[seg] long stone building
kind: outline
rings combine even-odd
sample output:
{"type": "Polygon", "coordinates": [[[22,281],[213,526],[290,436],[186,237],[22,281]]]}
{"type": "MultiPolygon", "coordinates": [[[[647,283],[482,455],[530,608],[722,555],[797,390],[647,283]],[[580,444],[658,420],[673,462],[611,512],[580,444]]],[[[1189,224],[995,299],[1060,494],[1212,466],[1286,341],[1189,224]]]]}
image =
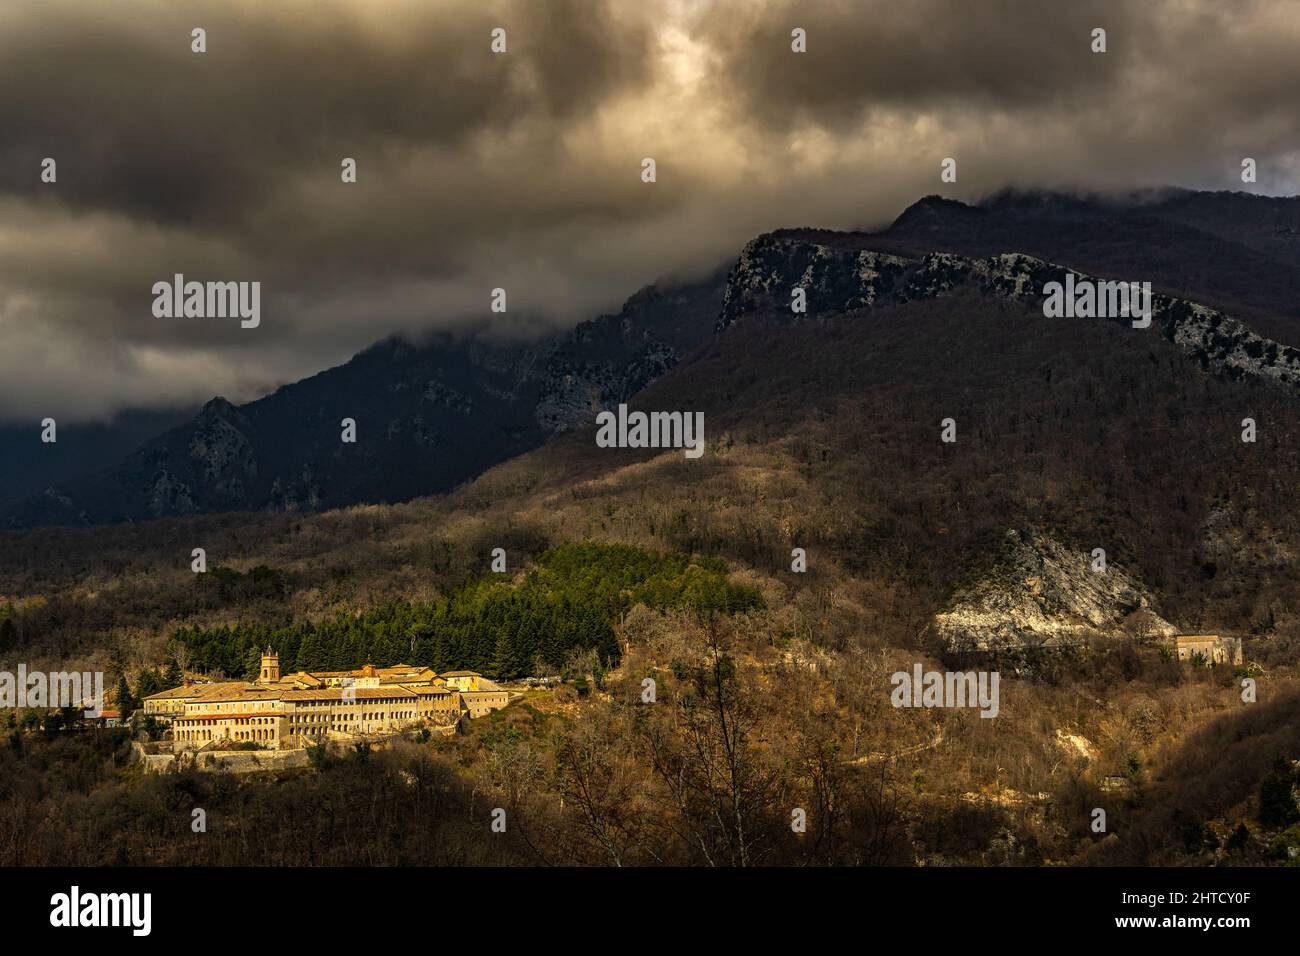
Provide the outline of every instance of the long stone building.
{"type": "Polygon", "coordinates": [[[278,656],[269,647],[262,656],[258,680],[187,684],[145,698],[144,713],[170,722],[175,750],[207,748],[216,744],[258,743],[268,749],[292,749],[330,739],[347,739],[387,734],[424,726],[451,726],[464,717],[478,717],[507,705],[508,692],[475,672],[460,671],[439,675],[429,668],[400,664],[389,668],[369,665],[355,671],[280,673],[278,656]]]}
{"type": "Polygon", "coordinates": [[[1200,660],[1210,665],[1223,664],[1241,665],[1244,661],[1241,638],[1224,637],[1217,635],[1182,635],[1176,637],[1174,647],[1178,660],[1200,660]]]}

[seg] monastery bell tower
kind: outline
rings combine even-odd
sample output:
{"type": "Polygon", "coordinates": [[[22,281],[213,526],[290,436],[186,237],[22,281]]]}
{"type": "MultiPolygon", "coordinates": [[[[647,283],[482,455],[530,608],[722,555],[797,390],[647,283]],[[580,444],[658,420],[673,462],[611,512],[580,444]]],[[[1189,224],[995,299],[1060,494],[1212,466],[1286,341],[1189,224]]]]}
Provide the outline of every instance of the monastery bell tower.
{"type": "Polygon", "coordinates": [[[273,683],[280,680],[280,669],[278,655],[268,646],[261,655],[260,672],[258,683],[273,683]]]}

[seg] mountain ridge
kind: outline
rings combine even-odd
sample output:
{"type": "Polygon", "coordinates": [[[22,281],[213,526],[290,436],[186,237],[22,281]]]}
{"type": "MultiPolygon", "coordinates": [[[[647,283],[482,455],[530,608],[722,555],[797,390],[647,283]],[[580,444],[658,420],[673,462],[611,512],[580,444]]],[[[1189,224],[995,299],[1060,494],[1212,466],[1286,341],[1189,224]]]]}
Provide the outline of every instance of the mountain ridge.
{"type": "MultiPolygon", "coordinates": [[[[900,302],[946,294],[963,284],[972,283],[982,292],[1028,300],[1038,298],[1048,282],[1063,283],[1070,273],[1080,280],[1098,283],[1101,279],[1065,266],[1010,251],[983,259],[969,259],[946,253],[930,253],[917,261],[886,253],[841,250],[830,246],[765,236],[748,243],[727,283],[718,330],[725,329],[747,312],[768,310],[781,314],[784,304],[773,290],[804,289],[810,311],[847,311],[872,305],[889,296],[900,302]]],[[[1215,371],[1272,378],[1300,390],[1300,350],[1260,336],[1227,314],[1189,300],[1154,294],[1151,303],[1151,320],[1167,338],[1215,371]]],[[[1130,316],[1111,316],[1110,320],[1130,324],[1130,316]]]]}
{"type": "Polygon", "coordinates": [[[0,512],[0,523],[12,527],[58,524],[89,525],[212,511],[314,510],[365,501],[391,501],[444,492],[493,465],[587,420],[595,407],[623,401],[672,367],[709,332],[724,275],[720,272],[699,282],[647,286],[629,298],[619,312],[584,322],[567,333],[530,344],[514,344],[440,334],[418,344],[394,336],[378,341],[346,362],[284,386],[262,398],[237,406],[219,396],[207,401],[193,419],[145,443],[109,469],[48,488],[0,512]],[[341,442],[343,418],[353,418],[360,436],[355,445],[341,442]],[[366,441],[366,430],[378,427],[383,441],[366,441]]]}
{"type": "Polygon", "coordinates": [[[813,311],[854,309],[888,297],[940,296],[972,281],[985,292],[1029,299],[1063,274],[1152,282],[1160,331],[1214,372],[1275,378],[1290,387],[1300,382],[1300,256],[1285,241],[1300,228],[1300,200],[1158,189],[1117,197],[1003,191],[975,206],[931,194],[912,203],[879,233],[783,228],[750,240],[733,266],[696,283],[650,285],[628,297],[622,309],[530,346],[438,335],[419,345],[390,336],[344,362],[240,407],[214,398],[192,420],[136,448],[115,466],[62,482],[0,510],[0,526],[110,523],[214,511],[303,511],[364,502],[389,502],[448,491],[493,465],[589,423],[596,411],[627,400],[658,379],[743,314],[759,310],[789,316],[789,288],[806,284],[813,311]],[[342,419],[355,419],[360,438],[353,446],[339,441],[342,419]],[[1265,224],[1252,232],[1251,216],[1265,224]]]}

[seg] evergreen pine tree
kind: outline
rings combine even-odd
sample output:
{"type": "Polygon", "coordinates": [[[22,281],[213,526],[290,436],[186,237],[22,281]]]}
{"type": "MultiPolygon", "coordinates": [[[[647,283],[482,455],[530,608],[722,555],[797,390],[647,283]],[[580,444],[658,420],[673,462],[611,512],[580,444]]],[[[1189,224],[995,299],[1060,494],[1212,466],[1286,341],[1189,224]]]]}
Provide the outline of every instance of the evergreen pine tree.
{"type": "Polygon", "coordinates": [[[126,718],[136,707],[136,702],[132,695],[130,687],[124,674],[119,676],[115,692],[115,703],[122,717],[126,718]]]}
{"type": "Polygon", "coordinates": [[[491,669],[492,676],[500,680],[508,680],[517,675],[517,669],[514,662],[514,646],[509,633],[503,630],[497,638],[491,669]]]}
{"type": "Polygon", "coordinates": [[[255,680],[259,677],[261,668],[261,652],[257,646],[252,646],[247,649],[242,663],[242,672],[244,679],[251,681],[255,680]]]}
{"type": "Polygon", "coordinates": [[[142,700],[159,692],[163,689],[162,680],[155,669],[145,668],[139,675],[135,692],[136,697],[142,700]]]}

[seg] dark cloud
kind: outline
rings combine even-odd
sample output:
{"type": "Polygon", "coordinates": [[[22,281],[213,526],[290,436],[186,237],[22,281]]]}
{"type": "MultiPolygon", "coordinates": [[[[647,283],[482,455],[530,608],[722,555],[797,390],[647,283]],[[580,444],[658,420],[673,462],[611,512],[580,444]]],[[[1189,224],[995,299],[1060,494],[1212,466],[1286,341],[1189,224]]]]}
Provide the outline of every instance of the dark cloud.
{"type": "Polygon", "coordinates": [[[809,119],[825,124],[848,125],[860,121],[865,113],[897,109],[932,110],[936,107],[1009,110],[1054,106],[1076,97],[1096,100],[1122,81],[1130,63],[1140,55],[1134,20],[1147,27],[1139,7],[1093,2],[1050,3],[1001,0],[957,4],[948,0],[830,0],[816,4],[786,0],[715,8],[705,19],[721,60],[718,77],[755,120],[778,127],[809,119]],[[1093,27],[1107,28],[1109,47],[1105,58],[1092,54],[1090,43],[1093,27]],[[807,32],[808,56],[791,57],[791,30],[797,26],[807,32]]]}
{"type": "Polygon", "coordinates": [[[389,332],[485,326],[490,288],[508,288],[513,323],[523,314],[565,326],[609,308],[648,280],[708,272],[757,232],[788,225],[880,226],[917,196],[941,190],[969,200],[1007,185],[1110,188],[1163,184],[1233,188],[1242,155],[1260,161],[1260,192],[1294,192],[1300,141],[1293,105],[1300,29],[1283,4],[1168,0],[1053,4],[1024,0],[795,3],[791,0],[671,0],[645,5],[613,0],[301,0],[107,4],[94,0],[8,0],[0,19],[0,416],[101,416],[126,405],[247,398],[333,363],[389,332]],[[191,278],[263,281],[263,327],[153,318],[150,286],[177,271],[191,278]],[[493,56],[488,35],[495,25],[508,30],[509,53],[493,56]],[[958,185],[939,184],[939,160],[958,158],[958,185]],[[638,179],[643,156],[656,158],[660,181],[649,187],[638,179]],[[42,157],[58,159],[58,184],[39,182],[42,157]],[[356,157],[360,181],[343,186],[338,163],[356,157]],[[191,28],[208,30],[208,54],[189,52],[191,28]],[[790,53],[792,27],[808,30],[808,54],[790,53]],[[1089,51],[1092,27],[1108,29],[1108,53],[1089,51]]]}
{"type": "Polygon", "coordinates": [[[25,18],[10,15],[0,94],[0,116],[21,135],[4,148],[0,188],[23,196],[40,191],[28,172],[44,155],[61,154],[67,172],[59,194],[78,206],[98,206],[160,221],[219,227],[247,222],[283,183],[324,168],[335,174],[341,155],[387,156],[414,148],[460,149],[479,131],[505,129],[526,118],[559,135],[570,118],[587,112],[628,84],[645,81],[650,67],[646,35],[613,29],[606,5],[569,0],[505,3],[497,15],[470,3],[134,3],[129,5],[40,0],[25,18]],[[514,34],[508,57],[488,54],[489,31],[500,24],[514,34]],[[198,25],[207,31],[207,54],[190,52],[190,30],[198,25]]]}

